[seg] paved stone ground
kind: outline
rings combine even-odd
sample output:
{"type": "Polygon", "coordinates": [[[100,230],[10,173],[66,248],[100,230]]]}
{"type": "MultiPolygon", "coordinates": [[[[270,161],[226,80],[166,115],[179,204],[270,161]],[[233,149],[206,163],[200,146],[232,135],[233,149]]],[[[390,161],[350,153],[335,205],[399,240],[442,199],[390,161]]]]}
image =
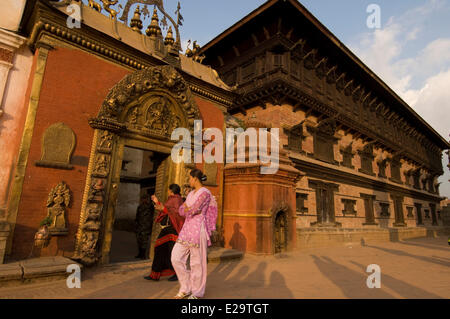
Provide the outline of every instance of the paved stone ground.
{"type": "MultiPolygon", "coordinates": [[[[447,237],[413,239],[399,242],[375,243],[365,246],[357,245],[334,248],[311,249],[273,256],[266,257],[247,255],[241,260],[208,264],[208,280],[205,298],[249,298],[254,299],[265,298],[269,299],[276,298],[409,298],[450,298],[450,247],[447,242],[447,237]],[[381,289],[367,289],[366,281],[369,274],[365,272],[368,264],[378,264],[381,268],[381,289]]],[[[0,298],[172,298],[178,290],[178,283],[165,280],[152,283],[141,278],[149,272],[149,263],[108,267],[84,272],[80,289],[68,289],[64,280],[46,283],[25,285],[0,289],[0,298]]]]}

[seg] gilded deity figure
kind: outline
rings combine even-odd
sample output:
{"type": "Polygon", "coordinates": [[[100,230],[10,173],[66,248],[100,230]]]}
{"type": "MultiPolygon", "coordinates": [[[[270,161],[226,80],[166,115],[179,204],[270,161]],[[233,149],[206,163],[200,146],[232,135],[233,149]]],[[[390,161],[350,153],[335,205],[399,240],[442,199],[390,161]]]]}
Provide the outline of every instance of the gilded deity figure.
{"type": "Polygon", "coordinates": [[[100,138],[99,147],[101,148],[110,149],[112,145],[112,136],[108,131],[104,131],[101,136],[100,138]]]}
{"type": "Polygon", "coordinates": [[[156,129],[158,125],[159,123],[159,125],[163,124],[163,112],[165,107],[167,107],[166,102],[164,99],[160,99],[150,107],[148,114],[148,118],[145,124],[145,127],[152,129],[156,129]]]}
{"type": "Polygon", "coordinates": [[[108,172],[108,160],[106,156],[105,155],[101,155],[97,158],[98,160],[96,164],[95,171],[95,172],[99,174],[107,174],[108,172]]]}
{"type": "Polygon", "coordinates": [[[51,233],[63,233],[67,232],[66,222],[65,217],[65,213],[66,207],[68,207],[70,203],[70,190],[64,182],[61,182],[54,188],[50,191],[46,206],[47,208],[47,217],[51,219],[52,222],[49,228],[51,233]]]}

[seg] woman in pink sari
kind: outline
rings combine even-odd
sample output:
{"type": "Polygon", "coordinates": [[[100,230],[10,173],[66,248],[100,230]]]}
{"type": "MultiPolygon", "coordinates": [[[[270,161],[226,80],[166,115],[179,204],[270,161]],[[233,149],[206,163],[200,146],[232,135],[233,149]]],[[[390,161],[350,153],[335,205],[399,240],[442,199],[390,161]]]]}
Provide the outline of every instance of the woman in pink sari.
{"type": "Polygon", "coordinates": [[[206,177],[199,169],[193,169],[190,173],[190,185],[193,189],[188,195],[185,202],[179,209],[179,214],[185,217],[185,221],[176,243],[172,251],[171,261],[177,275],[180,285],[179,293],[174,298],[181,299],[187,297],[190,299],[197,299],[203,297],[205,292],[207,273],[207,247],[211,245],[210,236],[215,229],[217,216],[217,205],[213,196],[207,188],[203,187],[202,182],[206,181],[206,177]],[[190,255],[190,271],[187,270],[186,263],[190,255]]]}

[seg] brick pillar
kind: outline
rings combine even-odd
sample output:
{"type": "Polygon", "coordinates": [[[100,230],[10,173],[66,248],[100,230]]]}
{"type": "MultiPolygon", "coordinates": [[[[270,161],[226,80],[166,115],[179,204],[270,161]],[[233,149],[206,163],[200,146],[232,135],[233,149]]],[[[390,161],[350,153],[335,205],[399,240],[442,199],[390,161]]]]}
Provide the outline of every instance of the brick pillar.
{"type": "MultiPolygon", "coordinates": [[[[287,250],[295,248],[296,234],[296,197],[295,186],[302,173],[293,167],[292,163],[287,156],[287,152],[280,147],[279,158],[279,167],[277,172],[273,174],[261,174],[261,168],[266,165],[261,162],[259,155],[257,163],[249,163],[249,155],[258,152],[258,148],[249,147],[246,143],[245,154],[245,163],[227,163],[224,168],[224,209],[223,220],[225,247],[258,254],[271,254],[275,253],[274,239],[275,235],[275,223],[284,225],[281,238],[286,238],[287,250]]],[[[258,132],[260,128],[269,128],[265,124],[261,123],[250,122],[245,126],[253,128],[258,132]]],[[[271,154],[270,145],[267,153],[271,154]]],[[[234,150],[238,150],[236,144],[234,150]]],[[[276,234],[280,236],[280,230],[276,234]]]]}

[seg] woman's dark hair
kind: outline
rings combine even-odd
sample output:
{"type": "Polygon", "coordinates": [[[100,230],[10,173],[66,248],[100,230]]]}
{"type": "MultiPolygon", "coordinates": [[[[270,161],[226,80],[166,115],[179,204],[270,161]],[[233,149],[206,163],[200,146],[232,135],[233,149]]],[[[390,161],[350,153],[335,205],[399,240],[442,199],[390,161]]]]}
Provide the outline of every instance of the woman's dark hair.
{"type": "Polygon", "coordinates": [[[181,190],[179,185],[175,184],[171,184],[169,187],[169,188],[174,194],[178,194],[179,195],[181,190]]]}
{"type": "Polygon", "coordinates": [[[203,174],[203,172],[201,170],[197,169],[192,169],[190,172],[190,176],[191,176],[198,179],[199,181],[203,182],[207,180],[207,176],[203,174]]]}

